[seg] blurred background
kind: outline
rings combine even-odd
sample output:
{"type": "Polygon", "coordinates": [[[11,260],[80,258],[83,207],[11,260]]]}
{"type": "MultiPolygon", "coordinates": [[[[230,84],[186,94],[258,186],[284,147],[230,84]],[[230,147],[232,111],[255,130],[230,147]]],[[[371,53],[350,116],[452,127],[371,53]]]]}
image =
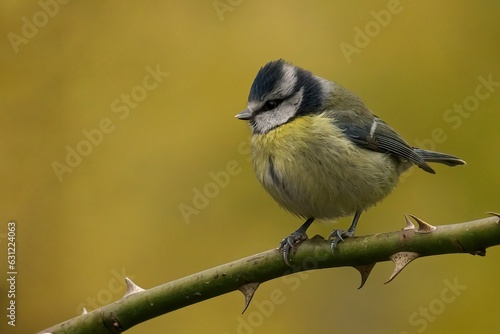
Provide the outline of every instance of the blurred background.
{"type": "MultiPolygon", "coordinates": [[[[0,226],[1,268],[6,268],[7,221],[17,221],[16,328],[11,328],[2,314],[0,327],[15,333],[36,332],[82,313],[120,299],[125,290],[123,276],[127,276],[146,289],[208,268],[273,248],[303,222],[279,208],[256,181],[249,159],[249,127],[233,116],[245,108],[249,89],[258,69],[268,61],[282,58],[351,89],[363,99],[370,109],[400,132],[410,143],[461,156],[469,165],[452,169],[436,165],[437,176],[415,169],[386,200],[362,216],[357,233],[361,235],[398,230],[404,226],[403,212],[414,214],[436,226],[486,217],[485,211],[500,211],[497,194],[500,184],[498,176],[500,85],[499,2],[490,1],[273,1],[212,0],[204,1],[123,1],[58,3],[54,0],[23,2],[6,0],[0,4],[1,59],[0,102],[0,226]]],[[[359,274],[351,268],[314,271],[298,277],[298,285],[281,278],[261,285],[253,301],[266,302],[273,291],[282,291],[284,300],[269,312],[262,312],[253,303],[242,316],[243,298],[238,291],[164,315],[130,329],[129,333],[301,333],[467,333],[481,328],[484,333],[497,331],[500,324],[497,311],[500,247],[489,249],[485,258],[457,254],[416,260],[392,283],[384,285],[393,269],[391,262],[377,265],[364,288],[358,291],[359,274]]],[[[308,233],[326,236],[334,228],[348,228],[350,217],[333,224],[314,224],[308,233]]],[[[6,269],[0,287],[2,311],[7,307],[6,269]]]]}

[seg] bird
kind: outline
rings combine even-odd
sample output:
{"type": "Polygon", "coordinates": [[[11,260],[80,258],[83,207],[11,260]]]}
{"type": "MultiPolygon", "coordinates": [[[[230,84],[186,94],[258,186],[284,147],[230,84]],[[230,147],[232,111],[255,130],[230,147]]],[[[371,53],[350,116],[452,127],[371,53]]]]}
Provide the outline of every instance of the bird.
{"type": "Polygon", "coordinates": [[[284,60],[280,59],[269,62],[259,70],[251,86],[246,109],[238,113],[235,117],[248,122],[252,132],[251,151],[254,173],[264,188],[279,205],[292,214],[306,220],[299,228],[281,241],[278,247],[286,264],[290,266],[292,254],[301,243],[308,239],[307,230],[315,220],[334,221],[339,218],[354,215],[348,230],[334,229],[329,236],[332,254],[344,238],[353,237],[361,214],[385,198],[397,185],[400,175],[414,165],[429,173],[435,173],[429,162],[453,166],[466,164],[464,160],[448,154],[412,147],[391,127],[368,109],[359,97],[336,82],[327,80],[284,60]]]}

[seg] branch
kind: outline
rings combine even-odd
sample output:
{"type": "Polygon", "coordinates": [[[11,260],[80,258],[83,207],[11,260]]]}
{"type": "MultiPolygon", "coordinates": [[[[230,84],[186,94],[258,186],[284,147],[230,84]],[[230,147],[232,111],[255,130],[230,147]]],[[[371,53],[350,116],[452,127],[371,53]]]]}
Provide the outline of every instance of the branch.
{"type": "Polygon", "coordinates": [[[100,334],[120,333],[140,323],[160,315],[239,289],[245,295],[245,309],[249,304],[253,295],[260,284],[278,277],[301,271],[346,266],[352,266],[359,270],[362,278],[360,288],[364,283],[375,263],[391,260],[395,263],[395,269],[388,282],[392,280],[405,266],[417,257],[455,253],[465,253],[484,256],[488,247],[500,244],[500,215],[492,213],[493,217],[462,223],[434,227],[415,217],[410,216],[418,223],[416,228],[406,216],[407,226],[400,231],[350,238],[339,244],[333,256],[330,249],[330,242],[318,236],[303,242],[292,257],[292,266],[288,268],[278,250],[274,249],[213,268],[146,290],[139,287],[126,278],[128,289],[124,296],[116,302],[88,313],[84,309],[84,314],[49,328],[39,333],[69,334],[92,333],[100,334]]]}

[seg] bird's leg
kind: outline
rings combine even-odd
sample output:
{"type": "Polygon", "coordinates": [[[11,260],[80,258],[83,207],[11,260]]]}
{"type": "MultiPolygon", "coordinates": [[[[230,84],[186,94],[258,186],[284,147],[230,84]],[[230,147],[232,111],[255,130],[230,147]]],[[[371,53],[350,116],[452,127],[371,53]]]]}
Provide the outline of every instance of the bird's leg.
{"type": "Polygon", "coordinates": [[[361,211],[356,211],[351,225],[347,231],[336,229],[331,232],[328,238],[332,240],[331,243],[331,248],[332,254],[334,253],[336,246],[337,248],[338,243],[344,240],[344,238],[353,237],[355,233],[356,227],[361,214],[361,211]]]}
{"type": "Polygon", "coordinates": [[[303,225],[290,235],[281,241],[278,250],[282,251],[284,260],[287,265],[291,267],[290,258],[292,249],[302,242],[308,239],[306,232],[307,230],[314,220],[312,217],[307,219],[303,225]]]}

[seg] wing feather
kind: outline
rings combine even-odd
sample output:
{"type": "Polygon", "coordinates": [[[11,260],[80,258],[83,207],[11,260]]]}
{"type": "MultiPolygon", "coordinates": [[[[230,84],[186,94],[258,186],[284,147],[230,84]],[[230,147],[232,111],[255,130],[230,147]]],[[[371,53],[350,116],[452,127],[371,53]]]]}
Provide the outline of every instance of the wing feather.
{"type": "Polygon", "coordinates": [[[413,147],[408,144],[401,136],[382,120],[375,116],[374,116],[372,124],[367,123],[362,125],[356,125],[343,123],[340,120],[334,123],[341,128],[348,138],[352,140],[357,145],[363,148],[372,150],[378,152],[391,154],[401,159],[408,160],[412,162],[424,170],[430,173],[435,173],[433,169],[425,162],[423,158],[416,153],[413,147]]]}

